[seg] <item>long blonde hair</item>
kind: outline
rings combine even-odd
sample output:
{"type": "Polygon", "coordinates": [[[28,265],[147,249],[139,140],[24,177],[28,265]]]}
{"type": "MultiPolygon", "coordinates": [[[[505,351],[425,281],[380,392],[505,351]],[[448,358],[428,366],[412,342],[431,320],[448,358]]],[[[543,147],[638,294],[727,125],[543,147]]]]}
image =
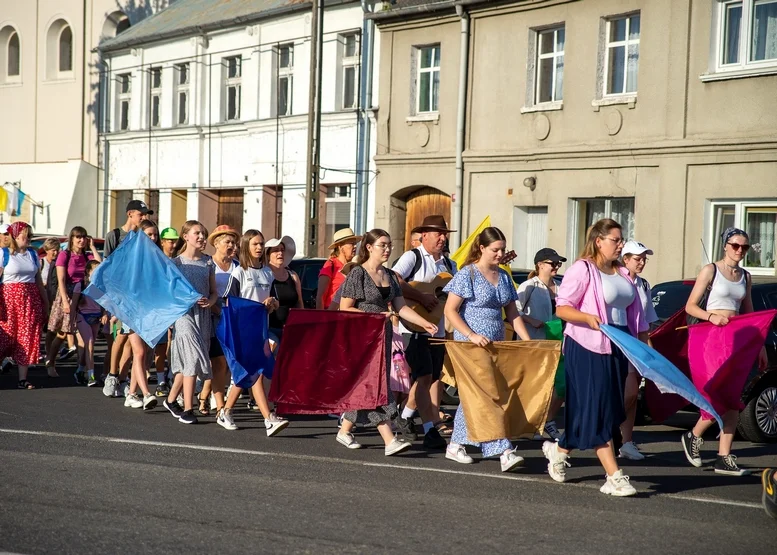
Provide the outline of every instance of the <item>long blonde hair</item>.
{"type": "Polygon", "coordinates": [[[477,262],[481,257],[481,247],[487,247],[493,243],[499,241],[507,241],[502,231],[495,227],[487,227],[476,237],[472,244],[465,261],[461,267],[477,262]]]}
{"type": "MultiPolygon", "coordinates": [[[[613,229],[622,230],[622,226],[614,220],[609,218],[604,218],[589,227],[586,233],[586,242],[578,258],[588,260],[595,263],[600,259],[601,255],[600,251],[596,243],[597,239],[606,237],[613,229]]],[[[621,265],[619,261],[614,261],[613,266],[621,265]]]]}

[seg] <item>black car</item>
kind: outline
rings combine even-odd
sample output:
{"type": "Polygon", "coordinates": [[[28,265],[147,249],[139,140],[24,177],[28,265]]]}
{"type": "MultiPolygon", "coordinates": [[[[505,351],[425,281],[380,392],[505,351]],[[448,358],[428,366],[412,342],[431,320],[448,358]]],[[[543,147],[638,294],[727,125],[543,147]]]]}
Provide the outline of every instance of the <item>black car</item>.
{"type": "MultiPolygon", "coordinates": [[[[769,362],[767,370],[763,372],[753,369],[742,393],[742,401],[746,407],[740,414],[738,433],[747,440],[754,442],[777,442],[777,318],[766,340],[766,345],[769,362]]],[[[660,321],[664,321],[684,307],[694,285],[694,279],[661,283],[652,287],[652,300],[660,321]]],[[[777,277],[752,276],[752,298],[755,311],[777,308],[777,277]]]]}
{"type": "Polygon", "coordinates": [[[323,258],[299,258],[291,261],[288,267],[300,276],[303,304],[304,308],[311,309],[316,309],[316,302],[318,283],[318,276],[323,266],[327,259],[323,258]]]}

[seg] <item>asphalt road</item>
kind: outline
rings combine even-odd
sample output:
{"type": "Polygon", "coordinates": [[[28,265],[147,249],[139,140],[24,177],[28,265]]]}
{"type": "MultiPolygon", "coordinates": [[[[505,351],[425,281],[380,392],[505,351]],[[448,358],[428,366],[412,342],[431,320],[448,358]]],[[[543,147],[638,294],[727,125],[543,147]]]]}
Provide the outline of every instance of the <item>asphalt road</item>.
{"type": "MultiPolygon", "coordinates": [[[[575,453],[566,484],[557,484],[548,477],[538,441],[519,442],[518,447],[527,464],[518,472],[503,475],[496,460],[462,466],[444,459],[443,452],[426,453],[419,444],[405,455],[385,458],[379,436],[372,430],[361,431],[357,437],[367,448],[351,452],[335,442],[335,420],[301,417],[276,438],[266,438],[260,416],[241,407],[235,418],[241,429],[232,433],[220,428],[212,416],[191,427],[178,423],[161,407],[147,413],[123,407],[123,400],[103,398],[100,388],[75,387],[68,376],[49,381],[42,369],[31,371],[31,380],[45,387],[36,391],[17,391],[15,373],[0,377],[0,553],[121,553],[186,552],[243,553],[451,553],[558,552],[585,553],[772,554],[777,552],[777,524],[761,510],[759,476],[736,478],[715,475],[709,468],[695,470],[686,463],[679,446],[680,429],[691,426],[694,415],[680,414],[667,426],[640,427],[635,437],[649,457],[641,463],[622,463],[640,495],[619,500],[598,493],[604,476],[592,453],[575,453]]],[[[776,462],[777,446],[735,444],[741,465],[755,470],[776,462]]],[[[710,437],[704,448],[705,459],[713,460],[717,443],[710,437]]]]}

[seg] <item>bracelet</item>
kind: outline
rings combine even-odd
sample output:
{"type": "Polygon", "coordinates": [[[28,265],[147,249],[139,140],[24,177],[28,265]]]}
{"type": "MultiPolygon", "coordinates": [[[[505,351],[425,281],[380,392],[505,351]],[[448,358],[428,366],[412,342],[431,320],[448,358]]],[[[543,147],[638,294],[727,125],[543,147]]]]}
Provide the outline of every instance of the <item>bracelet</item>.
{"type": "Polygon", "coordinates": [[[474,332],[471,331],[470,333],[465,336],[465,339],[468,340],[470,339],[470,337],[474,332]]]}
{"type": "Polygon", "coordinates": [[[711,317],[713,314],[714,313],[710,313],[707,320],[709,322],[711,322],[711,317]]]}

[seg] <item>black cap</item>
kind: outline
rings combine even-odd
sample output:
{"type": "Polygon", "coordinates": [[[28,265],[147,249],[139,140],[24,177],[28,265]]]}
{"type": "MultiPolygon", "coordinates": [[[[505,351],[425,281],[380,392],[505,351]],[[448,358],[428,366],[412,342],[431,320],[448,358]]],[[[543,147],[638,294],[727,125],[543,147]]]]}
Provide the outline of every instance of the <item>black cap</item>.
{"type": "Polygon", "coordinates": [[[561,256],[554,250],[550,248],[544,248],[539,250],[536,254],[534,258],[534,265],[544,261],[561,262],[565,262],[568,260],[561,256]]]}
{"type": "Polygon", "coordinates": [[[137,200],[131,200],[128,204],[126,210],[127,212],[135,210],[140,211],[144,215],[152,215],[155,213],[149,209],[147,205],[143,201],[137,200]]]}

